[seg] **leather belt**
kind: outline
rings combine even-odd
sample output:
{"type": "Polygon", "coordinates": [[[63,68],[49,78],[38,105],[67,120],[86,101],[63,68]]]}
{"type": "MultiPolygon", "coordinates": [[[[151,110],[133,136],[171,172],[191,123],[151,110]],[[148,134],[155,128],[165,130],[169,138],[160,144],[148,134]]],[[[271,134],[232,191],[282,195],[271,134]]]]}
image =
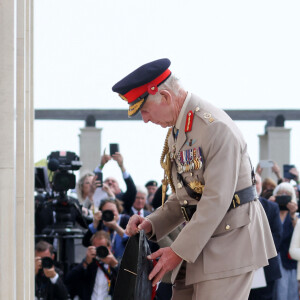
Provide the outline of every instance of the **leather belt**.
{"type": "MultiPolygon", "coordinates": [[[[235,193],[232,199],[232,201],[228,210],[228,211],[242,205],[255,200],[257,199],[257,195],[255,186],[251,186],[235,193]]],[[[188,222],[191,219],[197,208],[197,205],[184,205],[180,207],[185,220],[188,222]]]]}
{"type": "Polygon", "coordinates": [[[257,199],[256,187],[253,185],[249,187],[235,193],[234,195],[231,203],[229,209],[233,209],[239,206],[257,199]]]}

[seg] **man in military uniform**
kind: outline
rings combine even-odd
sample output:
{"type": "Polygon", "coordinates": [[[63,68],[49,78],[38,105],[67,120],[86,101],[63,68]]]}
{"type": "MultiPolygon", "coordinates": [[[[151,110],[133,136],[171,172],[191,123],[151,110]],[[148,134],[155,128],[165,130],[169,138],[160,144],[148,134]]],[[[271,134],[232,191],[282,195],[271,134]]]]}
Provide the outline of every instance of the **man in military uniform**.
{"type": "Polygon", "coordinates": [[[141,66],[114,85],[113,90],[129,103],[129,116],[134,116],[139,110],[145,123],[150,122],[169,128],[161,160],[161,164],[165,171],[163,182],[164,191],[167,184],[171,184],[172,194],[165,203],[153,213],[145,218],[136,215],[131,217],[126,230],[128,235],[133,235],[143,228],[150,239],[158,241],[177,226],[185,222],[185,226],[170,247],[162,248],[148,257],[152,259],[160,258],[149,276],[154,286],[167,271],[173,270],[172,279],[174,283],[172,300],[193,299],[203,299],[207,300],[226,299],[243,300],[247,299],[250,291],[254,270],[268,264],[268,259],[277,255],[266,215],[256,195],[252,167],[247,151],[247,146],[237,126],[223,110],[217,108],[193,94],[184,90],[169,69],[170,63],[169,59],[160,59],[141,66]]]}

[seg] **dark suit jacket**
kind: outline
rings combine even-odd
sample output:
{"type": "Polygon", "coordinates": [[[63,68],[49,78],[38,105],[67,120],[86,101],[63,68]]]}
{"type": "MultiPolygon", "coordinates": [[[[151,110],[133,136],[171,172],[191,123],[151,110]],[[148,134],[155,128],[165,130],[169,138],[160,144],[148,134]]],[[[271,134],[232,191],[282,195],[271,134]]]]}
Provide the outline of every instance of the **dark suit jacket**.
{"type": "MultiPolygon", "coordinates": [[[[144,217],[145,217],[151,214],[151,212],[145,209],[144,210],[144,217]]],[[[132,209],[131,207],[130,210],[127,214],[130,216],[134,215],[135,214],[133,210],[132,209]]]]}
{"type": "Polygon", "coordinates": [[[136,187],[133,180],[131,176],[130,176],[126,179],[124,179],[126,186],[126,192],[122,192],[116,195],[115,195],[117,199],[121,200],[123,202],[124,212],[129,211],[134,202],[136,195],[137,192],[136,187]]]}
{"type": "Polygon", "coordinates": [[[42,270],[41,269],[35,277],[35,293],[36,297],[41,298],[48,300],[63,300],[68,299],[68,294],[67,287],[64,285],[63,280],[63,275],[62,271],[57,268],[55,268],[56,273],[60,276],[59,277],[55,284],[52,283],[50,279],[45,276],[44,275],[42,270]]]}
{"type": "MultiPolygon", "coordinates": [[[[91,264],[90,263],[85,270],[82,263],[81,263],[75,267],[68,273],[65,281],[68,287],[70,295],[72,298],[77,294],[81,300],[90,300],[92,295],[97,273],[98,265],[94,259],[91,264]]],[[[117,268],[111,268],[111,287],[109,293],[111,296],[113,293],[114,287],[117,275],[117,268]]]]}
{"type": "MultiPolygon", "coordinates": [[[[279,208],[278,204],[261,197],[259,197],[259,199],[264,209],[267,216],[272,234],[274,241],[275,246],[278,252],[281,241],[283,232],[283,227],[280,219],[279,212],[279,208]]],[[[268,282],[273,281],[279,278],[281,278],[281,274],[279,265],[279,261],[278,254],[276,257],[269,259],[269,265],[265,267],[264,268],[267,283],[268,282]]]]}

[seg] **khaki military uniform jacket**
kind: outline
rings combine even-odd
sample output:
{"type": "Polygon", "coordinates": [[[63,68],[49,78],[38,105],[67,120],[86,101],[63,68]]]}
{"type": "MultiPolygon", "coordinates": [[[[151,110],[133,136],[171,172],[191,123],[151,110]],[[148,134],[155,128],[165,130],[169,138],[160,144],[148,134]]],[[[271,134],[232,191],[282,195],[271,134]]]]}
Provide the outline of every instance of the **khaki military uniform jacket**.
{"type": "MultiPolygon", "coordinates": [[[[240,131],[230,117],[222,110],[192,94],[188,102],[184,106],[184,116],[180,124],[177,140],[172,133],[168,140],[169,150],[173,158],[172,163],[172,178],[176,191],[169,197],[167,202],[148,217],[152,225],[152,240],[159,240],[185,221],[180,206],[187,202],[190,206],[196,204],[197,208],[191,220],[187,223],[170,247],[187,263],[186,272],[186,284],[191,284],[207,280],[233,276],[245,273],[268,264],[268,259],[277,255],[266,215],[259,201],[253,201],[240,206],[234,209],[228,210],[235,192],[246,188],[252,185],[251,172],[251,165],[247,151],[247,146],[240,131]],[[188,183],[197,182],[205,185],[200,202],[194,199],[188,195],[183,183],[188,183]],[[188,153],[197,155],[202,165],[197,169],[191,167],[184,167],[184,163],[188,162],[188,153]],[[191,131],[185,133],[186,117],[189,112],[193,112],[194,116],[191,131]],[[178,177],[178,172],[181,172],[183,182],[178,177]]],[[[179,270],[180,265],[173,271],[172,278],[173,283],[179,270]]]]}

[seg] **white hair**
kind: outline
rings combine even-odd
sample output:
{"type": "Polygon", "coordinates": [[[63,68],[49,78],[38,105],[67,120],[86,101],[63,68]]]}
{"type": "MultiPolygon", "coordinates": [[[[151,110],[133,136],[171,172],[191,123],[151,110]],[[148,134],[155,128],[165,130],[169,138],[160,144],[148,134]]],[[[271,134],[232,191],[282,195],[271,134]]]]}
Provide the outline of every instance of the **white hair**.
{"type": "Polygon", "coordinates": [[[273,195],[275,196],[279,193],[283,193],[287,194],[291,196],[291,202],[297,203],[295,190],[291,183],[285,182],[283,182],[281,183],[275,187],[274,192],[273,190],[273,195]]]}
{"type": "Polygon", "coordinates": [[[148,190],[143,186],[136,186],[137,194],[138,192],[146,195],[147,197],[148,195],[148,190]]]}
{"type": "Polygon", "coordinates": [[[158,87],[158,92],[154,95],[149,95],[147,100],[158,102],[160,102],[162,97],[159,91],[164,90],[172,91],[175,96],[178,96],[183,87],[182,86],[179,80],[175,75],[171,74],[171,76],[164,82],[160,85],[158,87]]]}

